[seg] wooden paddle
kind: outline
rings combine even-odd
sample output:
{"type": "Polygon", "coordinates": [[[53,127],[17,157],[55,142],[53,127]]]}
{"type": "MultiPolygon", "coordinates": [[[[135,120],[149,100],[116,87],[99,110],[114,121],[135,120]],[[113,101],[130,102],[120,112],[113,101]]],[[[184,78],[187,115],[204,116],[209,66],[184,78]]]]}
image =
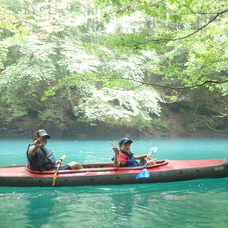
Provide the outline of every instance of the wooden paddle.
{"type": "MultiPolygon", "coordinates": [[[[60,165],[59,163],[57,166],[57,168],[52,178],[52,186],[55,186],[57,179],[58,172],[60,165]]],[[[64,155],[58,160],[62,160],[66,158],[66,155],[64,155]]]]}

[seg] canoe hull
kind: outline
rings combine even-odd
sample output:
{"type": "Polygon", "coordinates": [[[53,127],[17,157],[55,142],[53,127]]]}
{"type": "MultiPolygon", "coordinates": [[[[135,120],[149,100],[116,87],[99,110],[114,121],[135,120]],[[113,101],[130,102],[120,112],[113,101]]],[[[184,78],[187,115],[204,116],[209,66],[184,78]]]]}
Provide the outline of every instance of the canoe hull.
{"type": "MultiPolygon", "coordinates": [[[[190,167],[186,165],[180,165],[176,168],[174,167],[176,162],[168,161],[164,166],[154,167],[149,167],[148,170],[151,173],[149,178],[136,179],[136,175],[143,169],[143,167],[135,169],[115,169],[113,168],[100,170],[91,172],[90,170],[71,172],[62,172],[58,174],[57,182],[55,186],[80,186],[107,185],[137,184],[148,183],[168,182],[177,181],[182,181],[194,179],[205,178],[219,178],[228,177],[228,159],[221,159],[221,161],[211,165],[201,166],[197,166],[197,163],[194,167],[190,167]]],[[[26,167],[20,167],[21,173],[17,172],[17,175],[9,174],[2,172],[3,166],[0,170],[0,186],[51,186],[52,182],[52,174],[43,174],[32,173],[27,170],[26,167]]],[[[181,161],[178,162],[176,164],[180,164],[181,161]]]]}

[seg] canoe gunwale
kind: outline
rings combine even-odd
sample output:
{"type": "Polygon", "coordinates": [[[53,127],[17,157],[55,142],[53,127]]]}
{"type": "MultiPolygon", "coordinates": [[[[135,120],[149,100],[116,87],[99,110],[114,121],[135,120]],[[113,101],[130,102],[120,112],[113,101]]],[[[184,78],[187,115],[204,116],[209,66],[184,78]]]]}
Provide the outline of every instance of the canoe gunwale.
{"type": "MultiPolygon", "coordinates": [[[[148,169],[155,168],[161,166],[167,165],[168,164],[168,160],[161,160],[160,162],[155,165],[149,165],[145,167],[146,166],[128,167],[113,167],[91,168],[87,168],[72,170],[59,170],[58,173],[61,174],[67,174],[78,173],[91,172],[108,171],[122,171],[137,170],[141,170],[146,168],[148,169]]],[[[29,171],[31,173],[43,175],[51,174],[55,173],[55,170],[47,171],[30,170],[27,166],[26,168],[28,172],[29,171]]],[[[97,165],[106,165],[110,163],[102,163],[100,164],[94,164],[97,165]]],[[[83,164],[86,165],[95,165],[93,164],[83,164]]]]}

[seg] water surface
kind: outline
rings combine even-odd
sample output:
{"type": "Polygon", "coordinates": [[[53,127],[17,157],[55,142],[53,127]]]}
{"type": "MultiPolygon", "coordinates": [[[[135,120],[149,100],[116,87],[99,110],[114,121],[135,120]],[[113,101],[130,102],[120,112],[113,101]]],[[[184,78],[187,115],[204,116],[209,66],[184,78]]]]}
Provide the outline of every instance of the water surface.
{"type": "MultiPolygon", "coordinates": [[[[149,227],[219,227],[228,227],[228,219],[227,215],[228,207],[228,178],[220,179],[208,179],[178,182],[136,185],[81,187],[37,188],[39,187],[0,187],[0,227],[67,227],[149,227]]],[[[152,140],[134,140],[132,147],[132,152],[136,154],[146,153],[150,147],[156,146],[160,148],[157,156],[158,159],[201,159],[224,158],[228,157],[228,140],[220,139],[154,139],[152,140]]],[[[53,151],[58,158],[65,153],[67,156],[65,162],[75,160],[81,163],[100,162],[109,162],[113,154],[108,140],[52,140],[48,143],[47,147],[53,151]]],[[[25,151],[29,140],[0,139],[0,166],[21,165],[26,164],[25,151]]]]}

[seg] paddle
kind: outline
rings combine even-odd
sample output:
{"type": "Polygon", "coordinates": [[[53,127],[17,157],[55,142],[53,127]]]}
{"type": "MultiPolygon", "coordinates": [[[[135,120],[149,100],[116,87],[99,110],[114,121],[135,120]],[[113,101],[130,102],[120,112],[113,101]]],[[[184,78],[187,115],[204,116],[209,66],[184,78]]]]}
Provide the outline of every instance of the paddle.
{"type": "MultiPolygon", "coordinates": [[[[52,178],[52,186],[55,186],[57,180],[57,176],[59,168],[61,164],[59,164],[58,163],[57,168],[52,178]]],[[[66,155],[64,155],[58,160],[62,160],[66,158],[66,155]]]]}
{"type": "MultiPolygon", "coordinates": [[[[145,178],[149,178],[151,175],[151,173],[145,168],[137,174],[135,178],[138,179],[145,178]]],[[[158,151],[158,147],[152,147],[154,148],[150,148],[148,154],[152,155],[153,157],[158,151]]],[[[151,159],[147,159],[147,161],[145,167],[147,167],[148,163],[150,160],[151,159]]]]}
{"type": "Polygon", "coordinates": [[[157,153],[159,149],[158,147],[152,147],[151,149],[150,147],[148,154],[151,154],[154,158],[157,153]]]}

